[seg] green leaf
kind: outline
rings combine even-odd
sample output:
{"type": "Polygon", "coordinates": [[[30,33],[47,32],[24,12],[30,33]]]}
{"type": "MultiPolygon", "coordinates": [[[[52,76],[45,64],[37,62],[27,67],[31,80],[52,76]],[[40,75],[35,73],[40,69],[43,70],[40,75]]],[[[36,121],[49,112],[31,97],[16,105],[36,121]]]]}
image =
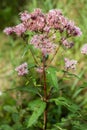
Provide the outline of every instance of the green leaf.
{"type": "Polygon", "coordinates": [[[50,99],[51,103],[52,102],[54,101],[56,105],[60,106],[61,105],[65,106],[67,109],[74,113],[78,111],[79,110],[81,109],[75,104],[71,101],[70,100],[63,97],[58,97],[60,98],[50,99]]]}
{"type": "Polygon", "coordinates": [[[27,45],[24,49],[24,51],[22,55],[22,59],[25,55],[29,50],[29,45],[27,45]]]}
{"type": "Polygon", "coordinates": [[[7,105],[3,107],[4,110],[10,113],[13,113],[18,112],[15,106],[11,106],[7,105]]]}
{"type": "Polygon", "coordinates": [[[6,91],[10,91],[17,90],[30,93],[37,94],[39,95],[39,92],[42,90],[38,87],[27,86],[23,86],[19,87],[20,86],[16,87],[15,87],[11,89],[7,89],[6,91]]]}
{"type": "Polygon", "coordinates": [[[85,81],[81,86],[77,87],[73,95],[72,94],[72,98],[76,98],[81,92],[87,88],[87,83],[85,81]]]}
{"type": "Polygon", "coordinates": [[[34,35],[34,32],[30,31],[26,31],[25,34],[30,36],[34,35]]]}
{"type": "Polygon", "coordinates": [[[36,65],[33,63],[28,65],[28,69],[34,68],[36,65]]]}
{"type": "Polygon", "coordinates": [[[47,78],[51,86],[55,87],[57,90],[59,86],[58,85],[58,81],[56,73],[56,69],[53,67],[49,67],[47,70],[47,78]]]}
{"type": "Polygon", "coordinates": [[[5,124],[0,126],[0,130],[13,130],[13,128],[8,125],[5,124]]]}
{"type": "Polygon", "coordinates": [[[82,70],[79,74],[79,78],[78,78],[74,81],[72,86],[71,89],[73,92],[75,90],[76,86],[81,79],[82,82],[82,78],[85,70],[82,70]]]}
{"type": "Polygon", "coordinates": [[[34,87],[30,86],[32,87],[29,86],[25,86],[27,87],[17,87],[18,90],[22,91],[26,92],[24,91],[36,94],[38,94],[39,90],[38,92],[38,88],[34,87]]]}
{"type": "Polygon", "coordinates": [[[79,130],[87,130],[87,124],[82,123],[84,124],[82,124],[78,121],[73,121],[72,123],[73,127],[79,130]]]}
{"type": "Polygon", "coordinates": [[[33,110],[33,111],[39,106],[37,105],[43,102],[39,99],[36,100],[32,100],[34,101],[29,102],[28,106],[29,110],[33,110]]]}
{"type": "Polygon", "coordinates": [[[81,79],[80,76],[77,75],[64,70],[61,71],[64,73],[65,73],[71,77],[76,77],[77,79],[81,79]]]}
{"type": "Polygon", "coordinates": [[[64,129],[57,125],[54,126],[59,130],[67,130],[65,129],[64,129]]]}
{"type": "Polygon", "coordinates": [[[29,103],[29,106],[32,111],[33,109],[33,113],[30,118],[28,122],[28,127],[31,127],[38,119],[44,111],[46,107],[46,103],[40,100],[36,100],[34,101],[29,103]]]}
{"type": "Polygon", "coordinates": [[[18,113],[13,113],[12,115],[12,119],[15,123],[20,121],[20,118],[18,113]]]}
{"type": "Polygon", "coordinates": [[[23,129],[23,125],[19,122],[15,122],[13,126],[11,126],[15,129],[13,130],[28,130],[26,129],[27,128],[23,129]]]}

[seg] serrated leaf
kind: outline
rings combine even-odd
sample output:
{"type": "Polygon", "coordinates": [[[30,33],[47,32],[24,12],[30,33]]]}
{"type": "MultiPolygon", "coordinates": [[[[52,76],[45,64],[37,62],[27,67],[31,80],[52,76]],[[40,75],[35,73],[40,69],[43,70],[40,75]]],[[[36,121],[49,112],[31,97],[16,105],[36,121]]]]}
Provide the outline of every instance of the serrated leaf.
{"type": "Polygon", "coordinates": [[[74,113],[78,111],[79,110],[81,109],[77,106],[77,105],[73,103],[69,100],[63,97],[58,97],[60,98],[54,99],[49,100],[52,102],[53,100],[55,103],[55,104],[60,106],[61,105],[65,106],[67,109],[74,113]]]}
{"type": "Polygon", "coordinates": [[[51,85],[52,86],[56,88],[57,90],[58,88],[58,81],[56,73],[56,69],[53,67],[49,67],[47,71],[47,78],[49,82],[51,85]]]}
{"type": "Polygon", "coordinates": [[[32,110],[33,108],[33,113],[30,118],[28,122],[28,127],[31,127],[38,119],[44,111],[46,106],[46,103],[40,100],[36,100],[31,103],[30,104],[32,110]]]}

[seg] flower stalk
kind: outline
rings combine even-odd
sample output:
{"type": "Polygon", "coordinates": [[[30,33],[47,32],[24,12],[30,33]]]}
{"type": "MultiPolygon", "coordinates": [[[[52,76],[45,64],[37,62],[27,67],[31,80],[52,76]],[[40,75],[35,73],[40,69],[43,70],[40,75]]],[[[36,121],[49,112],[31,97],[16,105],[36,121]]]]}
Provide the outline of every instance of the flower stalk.
{"type": "Polygon", "coordinates": [[[46,62],[44,54],[43,56],[43,75],[44,85],[44,89],[43,87],[44,91],[44,100],[46,103],[46,107],[44,111],[44,121],[43,130],[46,130],[47,126],[47,90],[46,81],[46,77],[45,64],[46,62]]]}

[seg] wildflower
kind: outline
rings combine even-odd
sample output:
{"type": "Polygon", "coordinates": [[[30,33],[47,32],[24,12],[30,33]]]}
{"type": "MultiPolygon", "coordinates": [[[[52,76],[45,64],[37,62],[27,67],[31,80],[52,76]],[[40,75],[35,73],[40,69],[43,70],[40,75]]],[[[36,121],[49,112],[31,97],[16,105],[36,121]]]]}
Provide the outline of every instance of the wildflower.
{"type": "Polygon", "coordinates": [[[58,19],[62,16],[62,12],[59,10],[53,9],[49,11],[47,15],[46,21],[48,26],[52,27],[53,28],[57,28],[55,29],[59,28],[60,24],[58,23],[60,23],[60,19],[58,19]]]}
{"type": "Polygon", "coordinates": [[[34,12],[33,11],[30,15],[30,19],[26,22],[23,24],[26,26],[27,30],[36,31],[42,31],[45,26],[45,16],[42,12],[41,9],[35,9],[34,12]]]}
{"type": "Polygon", "coordinates": [[[82,34],[82,33],[80,28],[75,26],[74,29],[74,36],[81,36],[82,34]]]}
{"type": "Polygon", "coordinates": [[[12,27],[8,27],[4,29],[3,32],[8,35],[12,34],[13,32],[13,28],[12,27]]]}
{"type": "Polygon", "coordinates": [[[31,17],[31,15],[26,11],[20,13],[20,18],[22,22],[27,22],[31,17]]]}
{"type": "Polygon", "coordinates": [[[81,49],[81,52],[82,54],[86,54],[87,56],[87,42],[86,45],[85,43],[81,49]]]}
{"type": "Polygon", "coordinates": [[[50,27],[46,25],[43,30],[46,32],[49,32],[50,31],[50,27]]]}
{"type": "Polygon", "coordinates": [[[77,61],[75,60],[70,60],[67,58],[64,59],[65,63],[65,68],[67,69],[71,69],[69,68],[73,69],[77,69],[76,68],[77,61]]]}
{"type": "Polygon", "coordinates": [[[28,74],[28,66],[26,62],[20,65],[21,66],[16,67],[15,71],[17,71],[19,76],[22,76],[28,74]]]}
{"type": "Polygon", "coordinates": [[[68,21],[65,27],[67,32],[70,36],[81,36],[82,34],[81,29],[79,27],[75,26],[74,22],[70,20],[71,21],[68,21]]]}
{"type": "Polygon", "coordinates": [[[13,31],[15,32],[17,36],[21,36],[26,30],[26,26],[25,28],[24,24],[21,23],[17,25],[18,26],[13,27],[13,31]]]}
{"type": "Polygon", "coordinates": [[[21,36],[21,34],[22,34],[27,30],[34,31],[47,32],[47,34],[49,33],[51,29],[52,29],[56,30],[55,29],[60,31],[61,34],[64,31],[66,31],[69,36],[81,36],[82,34],[82,33],[79,27],[75,26],[74,22],[73,22],[70,20],[69,20],[65,17],[63,15],[61,11],[61,10],[54,9],[50,10],[47,14],[42,13],[42,10],[40,9],[36,9],[31,13],[29,13],[26,11],[20,13],[20,18],[22,22],[21,24],[20,22],[20,24],[16,26],[11,28],[11,27],[5,29],[4,32],[8,35],[9,35],[14,32],[19,36],[21,36]]]}
{"type": "Polygon", "coordinates": [[[72,48],[74,44],[73,42],[69,42],[67,39],[63,38],[62,37],[61,41],[64,46],[68,49],[68,48],[72,48]]]}
{"type": "Polygon", "coordinates": [[[57,46],[51,42],[49,38],[48,39],[45,35],[39,34],[41,35],[34,35],[32,39],[31,40],[31,44],[32,44],[37,48],[41,50],[44,55],[48,54],[54,51],[55,47],[57,46]]]}
{"type": "Polygon", "coordinates": [[[11,33],[16,33],[17,36],[21,36],[26,30],[26,28],[23,23],[21,23],[13,27],[11,27],[5,28],[3,32],[7,34],[8,35],[13,34],[11,33]]]}

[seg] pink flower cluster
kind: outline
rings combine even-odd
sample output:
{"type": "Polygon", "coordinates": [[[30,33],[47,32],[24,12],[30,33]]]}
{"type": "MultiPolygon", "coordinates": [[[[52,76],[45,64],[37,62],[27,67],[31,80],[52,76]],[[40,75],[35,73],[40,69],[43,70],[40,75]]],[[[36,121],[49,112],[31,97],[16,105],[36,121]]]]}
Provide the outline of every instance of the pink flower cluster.
{"type": "Polygon", "coordinates": [[[87,42],[86,45],[85,43],[81,49],[81,52],[82,54],[86,54],[87,56],[87,42]]]}
{"type": "MultiPolygon", "coordinates": [[[[27,19],[28,16],[27,16],[23,22],[23,23],[27,29],[27,30],[36,31],[42,31],[45,26],[46,23],[45,20],[46,19],[44,14],[42,13],[41,9],[35,9],[37,10],[33,10],[35,11],[28,15],[31,16],[27,19]]],[[[23,13],[21,16],[21,19],[23,19],[23,13]]],[[[24,11],[24,13],[25,13],[25,12],[24,11]]]]}
{"type": "Polygon", "coordinates": [[[79,27],[78,27],[73,24],[75,23],[69,20],[65,17],[63,15],[61,11],[56,9],[50,10],[47,14],[43,14],[41,10],[42,9],[37,9],[35,10],[33,11],[35,12],[29,13],[26,11],[25,11],[21,13],[20,14],[20,19],[22,23],[14,27],[9,27],[4,30],[4,34],[5,32],[8,36],[9,35],[15,32],[18,36],[22,35],[26,30],[34,31],[49,32],[50,28],[51,29],[59,30],[61,32],[65,31],[69,34],[67,35],[74,36],[80,36],[82,33],[79,27]]]}
{"type": "Polygon", "coordinates": [[[21,23],[13,27],[9,27],[4,29],[4,34],[5,32],[8,36],[9,35],[13,33],[16,33],[17,36],[21,36],[26,30],[26,29],[23,23],[21,23]]]}
{"type": "MultiPolygon", "coordinates": [[[[81,36],[82,34],[82,33],[79,27],[78,27],[70,20],[65,17],[64,16],[61,11],[62,10],[53,9],[48,12],[49,13],[44,14],[41,9],[35,9],[33,12],[29,13],[26,11],[20,13],[20,17],[21,23],[16,26],[12,27],[7,27],[9,28],[4,29],[4,33],[7,33],[5,34],[10,35],[14,33],[18,36],[22,36],[22,34],[24,34],[23,37],[26,36],[25,32],[27,31],[31,31],[37,33],[37,35],[35,34],[32,38],[30,42],[31,45],[32,43],[35,47],[36,48],[40,49],[44,56],[45,55],[54,52],[55,49],[57,45],[53,43],[56,42],[57,32],[61,33],[60,34],[64,33],[63,34],[65,35],[61,35],[60,43],[67,48],[71,48],[74,44],[74,43],[67,40],[67,38],[75,36],[81,36]]],[[[70,69],[75,69],[76,67],[77,61],[75,60],[70,60],[67,58],[65,58],[65,68],[67,69],[72,68],[70,69]]],[[[16,70],[18,73],[18,75],[24,75],[28,73],[27,64],[28,63],[25,63],[16,68],[16,70]]],[[[83,46],[80,53],[87,54],[87,44],[83,46]]],[[[42,72],[42,68],[37,68],[37,70],[40,74],[42,72]]]]}
{"type": "Polygon", "coordinates": [[[76,69],[76,67],[77,61],[75,60],[71,60],[67,58],[64,59],[65,63],[65,66],[66,70],[71,69],[76,69]]]}
{"type": "Polygon", "coordinates": [[[65,26],[65,28],[69,36],[81,36],[82,34],[82,33],[79,27],[75,26],[74,22],[70,21],[69,20],[65,26]]]}
{"type": "Polygon", "coordinates": [[[47,22],[47,26],[50,26],[50,28],[60,29],[60,25],[61,27],[60,23],[61,25],[60,20],[62,18],[62,14],[60,10],[55,10],[57,9],[53,10],[55,9],[51,10],[50,10],[47,15],[46,22],[47,22]]]}
{"type": "Polygon", "coordinates": [[[21,11],[20,16],[20,18],[22,22],[27,22],[31,17],[31,15],[27,12],[29,11],[25,11],[22,13],[21,11]]]}
{"type": "Polygon", "coordinates": [[[9,27],[5,28],[3,32],[8,35],[12,34],[13,32],[13,31],[12,27],[9,27]]]}
{"type": "Polygon", "coordinates": [[[82,34],[82,33],[79,27],[75,26],[74,22],[73,22],[69,20],[65,17],[63,16],[61,11],[60,10],[52,9],[54,10],[50,10],[47,15],[46,21],[48,26],[49,26],[53,28],[57,29],[61,32],[66,31],[68,35],[73,36],[81,36],[82,34]]]}
{"type": "Polygon", "coordinates": [[[13,32],[15,32],[17,36],[21,36],[21,34],[23,34],[26,30],[26,29],[23,23],[22,23],[14,27],[13,28],[13,32]]]}
{"type": "Polygon", "coordinates": [[[28,74],[28,66],[26,62],[22,64],[15,69],[15,71],[17,71],[19,76],[22,76],[28,74]]]}
{"type": "Polygon", "coordinates": [[[68,48],[72,48],[74,44],[73,42],[69,42],[67,39],[63,38],[62,39],[61,41],[64,46],[68,49],[68,48]]]}
{"type": "Polygon", "coordinates": [[[48,39],[46,35],[39,34],[41,35],[34,35],[32,39],[31,40],[31,44],[32,44],[37,48],[39,48],[44,55],[47,54],[48,54],[54,51],[54,50],[56,46],[56,45],[51,42],[49,38],[48,39]]]}

